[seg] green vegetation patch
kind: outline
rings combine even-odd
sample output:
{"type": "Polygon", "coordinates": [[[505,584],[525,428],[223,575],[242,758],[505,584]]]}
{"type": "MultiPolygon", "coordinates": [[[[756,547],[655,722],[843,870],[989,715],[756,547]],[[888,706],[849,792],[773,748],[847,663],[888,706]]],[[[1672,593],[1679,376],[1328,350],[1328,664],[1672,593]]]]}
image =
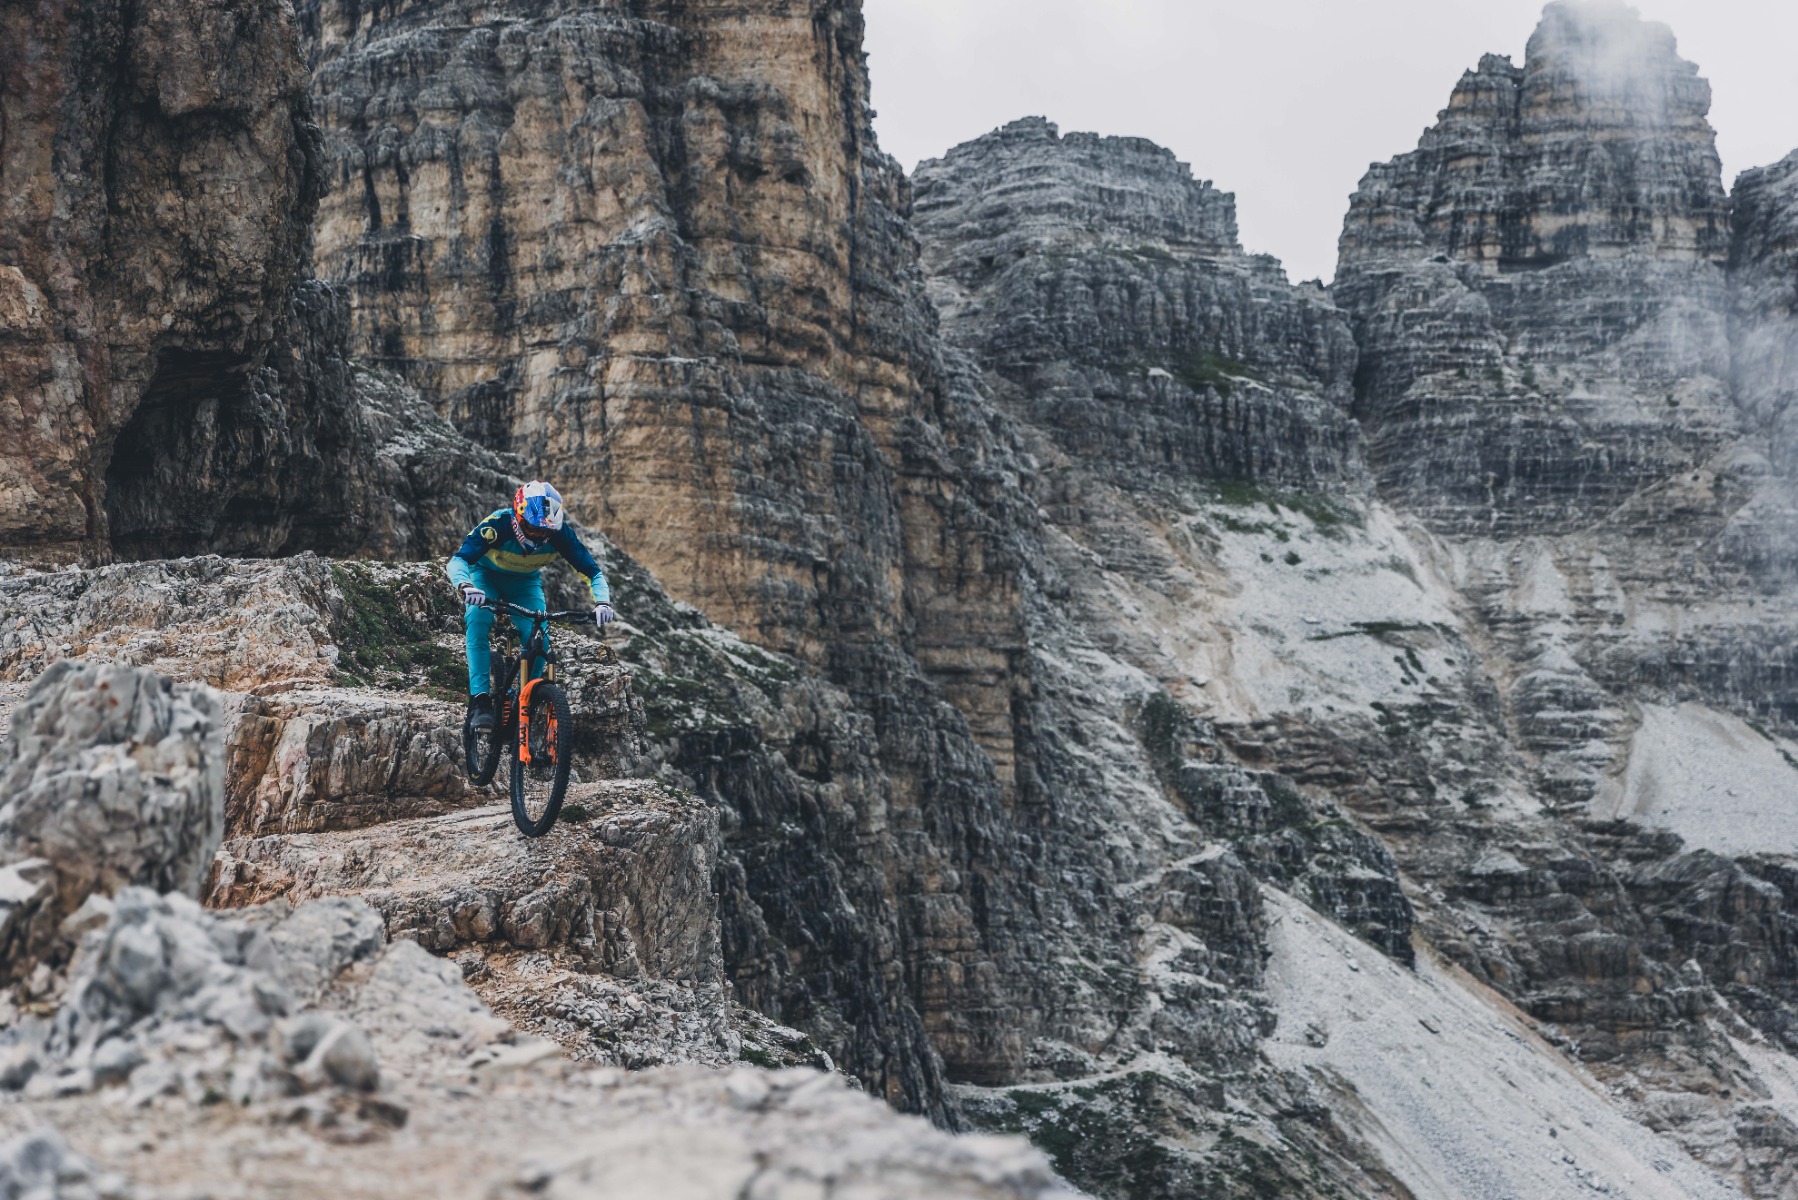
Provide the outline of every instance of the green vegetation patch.
{"type": "Polygon", "coordinates": [[[440,645],[436,639],[450,608],[446,590],[420,578],[384,579],[364,564],[338,563],[331,566],[334,581],[346,600],[341,613],[334,616],[333,631],[339,650],[338,672],[342,682],[351,686],[414,689],[442,699],[461,699],[466,693],[467,670],[461,649],[440,645]]]}
{"type": "MultiPolygon", "coordinates": [[[[1265,508],[1271,516],[1277,517],[1284,511],[1303,514],[1320,533],[1332,538],[1341,537],[1346,527],[1364,528],[1365,519],[1357,509],[1336,499],[1314,493],[1279,489],[1247,481],[1235,480],[1218,480],[1207,483],[1205,499],[1215,505],[1231,508],[1265,508]]],[[[1280,535],[1285,531],[1268,521],[1250,521],[1228,514],[1213,513],[1213,520],[1229,531],[1240,533],[1272,533],[1282,541],[1288,540],[1280,535]]]]}
{"type": "Polygon", "coordinates": [[[1048,1155],[1059,1174],[1096,1197],[1203,1194],[1204,1172],[1202,1164],[1168,1147],[1153,1132],[1170,1100],[1177,1102],[1179,1088],[1157,1072],[1139,1072],[1071,1089],[1009,1089],[981,1097],[979,1103],[966,1106],[969,1119],[983,1130],[1025,1135],[1048,1155]]]}
{"type": "Polygon", "coordinates": [[[1201,392],[1209,388],[1227,399],[1241,381],[1263,382],[1262,376],[1246,363],[1208,350],[1171,357],[1168,367],[1169,372],[1194,392],[1201,392]]]}
{"type": "MultiPolygon", "coordinates": [[[[1350,637],[1367,636],[1387,641],[1397,634],[1429,630],[1431,626],[1422,623],[1387,621],[1355,622],[1351,628],[1346,630],[1310,635],[1309,641],[1327,641],[1350,637]]],[[[1421,672],[1421,662],[1417,665],[1421,672]]]]}

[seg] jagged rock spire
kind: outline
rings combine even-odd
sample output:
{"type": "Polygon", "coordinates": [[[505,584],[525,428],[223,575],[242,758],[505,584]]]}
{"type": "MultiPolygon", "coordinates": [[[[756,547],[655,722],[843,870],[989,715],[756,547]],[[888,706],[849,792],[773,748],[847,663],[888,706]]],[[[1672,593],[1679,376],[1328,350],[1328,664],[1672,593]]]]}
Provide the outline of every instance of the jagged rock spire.
{"type": "Polygon", "coordinates": [[[1417,151],[1371,169],[1354,198],[1340,245],[1345,266],[1382,254],[1430,251],[1500,270],[1546,266],[1573,258],[1631,255],[1723,261],[1728,251],[1727,203],[1709,114],[1710,86],[1680,55],[1671,30],[1609,0],[1566,0],[1548,5],[1519,68],[1506,56],[1488,55],[1462,77],[1436,124],[1424,133],[1417,151]]]}
{"type": "Polygon", "coordinates": [[[1358,346],[1357,411],[1369,436],[1372,464],[1389,492],[1445,530],[1569,529],[1702,459],[1738,426],[1726,383],[1729,361],[1724,270],[1729,244],[1728,206],[1708,114],[1710,87],[1678,53],[1672,33],[1622,5],[1595,0],[1549,4],[1522,66],[1491,54],[1464,75],[1416,150],[1371,168],[1352,199],[1341,240],[1335,297],[1354,322],[1358,346]]]}

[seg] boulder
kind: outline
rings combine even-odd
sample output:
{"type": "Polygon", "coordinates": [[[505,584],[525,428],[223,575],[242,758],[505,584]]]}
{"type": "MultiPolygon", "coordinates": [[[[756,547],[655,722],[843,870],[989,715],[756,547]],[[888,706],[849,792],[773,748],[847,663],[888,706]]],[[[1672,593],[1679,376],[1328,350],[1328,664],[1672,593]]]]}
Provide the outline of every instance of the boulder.
{"type": "Polygon", "coordinates": [[[40,1099],[74,1096],[117,1086],[127,1104],[141,1104],[172,1095],[203,1106],[226,1096],[241,1105],[284,1100],[312,1093],[370,1093],[380,1088],[381,1074],[375,1048],[361,1028],[335,1012],[301,1009],[353,964],[378,955],[377,918],[362,905],[340,900],[293,911],[284,904],[246,919],[224,919],[206,912],[188,897],[128,887],[118,894],[104,927],[87,935],[74,962],[66,1001],[49,1022],[29,1018],[0,1036],[0,1087],[40,1099]]]}
{"type": "Polygon", "coordinates": [[[122,1176],[103,1171],[71,1149],[61,1133],[53,1128],[46,1127],[0,1143],[0,1196],[33,1200],[128,1200],[140,1193],[122,1176]]]}
{"type": "Polygon", "coordinates": [[[0,937],[5,937],[4,975],[14,977],[64,943],[59,926],[94,894],[109,895],[129,885],[197,897],[223,833],[223,739],[219,708],[209,688],[176,684],[146,669],[64,660],[47,670],[20,705],[0,754],[0,914],[0,937]]]}

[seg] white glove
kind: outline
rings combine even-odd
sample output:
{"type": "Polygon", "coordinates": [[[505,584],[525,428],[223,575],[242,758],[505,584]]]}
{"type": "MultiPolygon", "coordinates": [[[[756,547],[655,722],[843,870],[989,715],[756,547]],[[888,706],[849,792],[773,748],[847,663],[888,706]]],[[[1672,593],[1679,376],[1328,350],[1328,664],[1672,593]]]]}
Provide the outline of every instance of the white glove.
{"type": "Polygon", "coordinates": [[[594,610],[594,617],[596,625],[601,627],[617,619],[616,614],[609,603],[599,603],[594,610]]]}
{"type": "Polygon", "coordinates": [[[463,584],[461,590],[461,594],[464,604],[470,606],[480,606],[485,604],[487,597],[481,589],[471,584],[463,584]]]}

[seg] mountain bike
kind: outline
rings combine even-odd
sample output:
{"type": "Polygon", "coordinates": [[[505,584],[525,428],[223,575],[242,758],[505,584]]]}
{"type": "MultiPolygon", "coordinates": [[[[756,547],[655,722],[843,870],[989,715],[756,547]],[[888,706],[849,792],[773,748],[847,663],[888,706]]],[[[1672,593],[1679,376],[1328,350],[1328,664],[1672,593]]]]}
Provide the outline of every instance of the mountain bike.
{"type": "MultiPolygon", "coordinates": [[[[510,794],[513,817],[522,834],[534,838],[547,834],[560,813],[570,773],[572,733],[571,711],[565,694],[555,680],[557,655],[550,647],[547,628],[550,623],[593,624],[592,611],[541,612],[489,598],[483,606],[502,614],[516,616],[529,622],[529,634],[521,637],[518,653],[505,656],[503,674],[492,692],[498,709],[492,730],[476,731],[465,717],[464,744],[467,771],[477,786],[491,783],[503,754],[510,750],[510,794]],[[541,659],[545,665],[541,677],[527,679],[530,662],[541,659]]],[[[506,633],[518,632],[506,621],[506,633]]]]}

